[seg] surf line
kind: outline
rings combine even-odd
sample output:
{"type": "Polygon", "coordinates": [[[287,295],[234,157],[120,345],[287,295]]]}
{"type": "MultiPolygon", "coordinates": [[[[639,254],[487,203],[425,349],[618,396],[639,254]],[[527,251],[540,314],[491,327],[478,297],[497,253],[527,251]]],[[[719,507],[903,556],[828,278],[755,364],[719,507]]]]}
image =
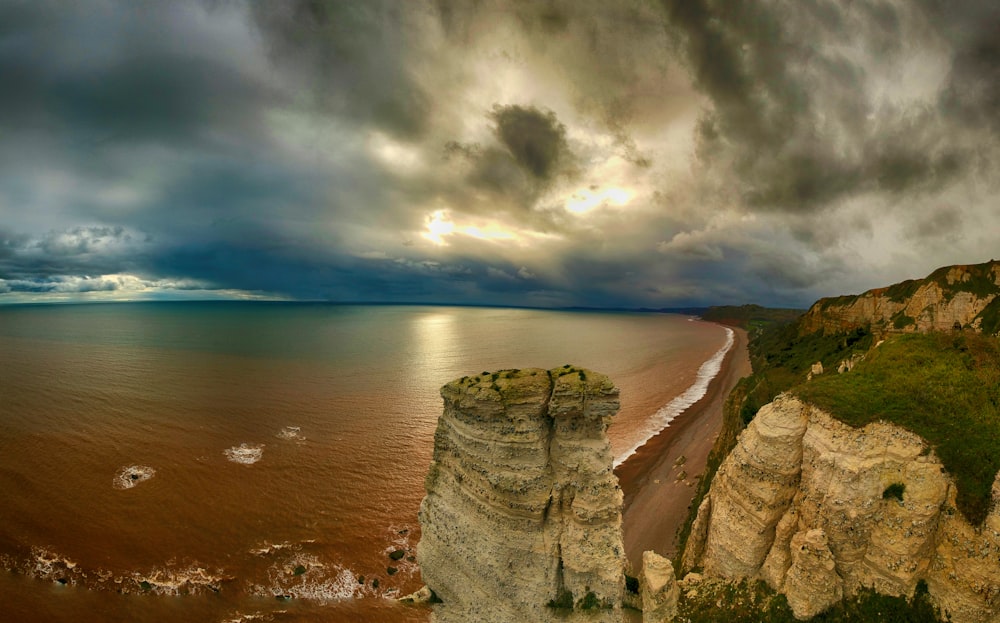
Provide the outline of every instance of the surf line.
{"type": "Polygon", "coordinates": [[[642,437],[631,448],[615,459],[613,464],[616,469],[620,465],[652,438],[668,427],[672,420],[705,396],[711,381],[719,374],[723,362],[727,354],[734,344],[734,330],[723,326],[726,332],[726,342],[719,350],[701,365],[697,373],[694,383],[683,392],[658,410],[648,421],[642,432],[642,437]]]}

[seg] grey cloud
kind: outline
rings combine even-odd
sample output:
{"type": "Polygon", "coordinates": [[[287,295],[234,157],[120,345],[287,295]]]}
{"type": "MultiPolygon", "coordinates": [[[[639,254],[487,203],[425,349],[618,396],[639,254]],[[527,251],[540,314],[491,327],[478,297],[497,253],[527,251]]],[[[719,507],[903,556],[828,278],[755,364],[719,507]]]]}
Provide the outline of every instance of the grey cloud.
{"type": "Polygon", "coordinates": [[[509,105],[511,106],[495,106],[490,116],[496,125],[495,132],[498,139],[509,151],[516,162],[536,179],[544,182],[550,180],[556,173],[560,164],[564,163],[571,156],[566,141],[566,130],[552,111],[543,111],[531,106],[509,105]]]}
{"type": "Polygon", "coordinates": [[[850,265],[870,276],[883,263],[908,267],[918,245],[935,265],[976,259],[961,255],[986,248],[995,207],[968,183],[974,173],[994,188],[998,147],[997,8],[973,1],[821,0],[731,3],[720,0],[553,0],[545,2],[465,1],[110,2],[88,7],[51,1],[0,4],[0,223],[0,288],[177,287],[187,279],[207,287],[273,293],[308,299],[662,306],[722,302],[805,304],[818,295],[838,292],[850,265]],[[628,204],[599,206],[582,215],[569,212],[564,202],[586,184],[630,192],[628,204]],[[437,247],[421,237],[430,215],[441,209],[457,228],[437,247]],[[521,238],[483,240],[460,233],[467,225],[521,232],[521,238]],[[933,61],[904,75],[898,71],[914,53],[933,61]],[[101,285],[101,274],[141,280],[101,285]],[[766,227],[742,223],[739,215],[768,221],[766,227]]]}
{"type": "MultiPolygon", "coordinates": [[[[868,89],[874,71],[892,71],[907,59],[903,44],[920,49],[920,38],[934,38],[932,19],[911,5],[878,0],[841,3],[818,1],[805,2],[721,4],[710,0],[662,0],[685,62],[690,66],[696,85],[711,98],[712,105],[699,130],[701,157],[737,174],[744,198],[751,205],[766,209],[814,210],[842,198],[866,192],[902,193],[935,191],[956,180],[971,160],[972,146],[965,133],[949,124],[948,105],[956,111],[965,107],[982,112],[996,110],[996,94],[988,87],[960,97],[948,97],[934,109],[916,101],[899,106],[872,105],[868,89]],[[863,56],[840,52],[853,45],[863,56]]],[[[989,85],[997,85],[995,64],[990,65],[993,39],[982,39],[972,53],[959,51],[953,58],[952,83],[968,81],[967,73],[989,85]]],[[[976,29],[980,33],[996,32],[986,23],[976,29]]],[[[954,87],[948,93],[969,92],[954,87]]]]}
{"type": "Polygon", "coordinates": [[[314,104],[332,114],[375,125],[402,137],[417,137],[426,131],[432,100],[416,78],[410,64],[419,32],[420,6],[384,0],[359,3],[334,0],[295,0],[288,2],[256,2],[250,4],[256,23],[266,38],[271,56],[278,66],[298,77],[304,95],[314,98],[314,104]]]}
{"type": "Polygon", "coordinates": [[[921,244],[940,239],[953,243],[958,240],[962,229],[964,219],[961,210],[952,205],[941,205],[936,208],[907,223],[904,229],[905,236],[921,244]]]}

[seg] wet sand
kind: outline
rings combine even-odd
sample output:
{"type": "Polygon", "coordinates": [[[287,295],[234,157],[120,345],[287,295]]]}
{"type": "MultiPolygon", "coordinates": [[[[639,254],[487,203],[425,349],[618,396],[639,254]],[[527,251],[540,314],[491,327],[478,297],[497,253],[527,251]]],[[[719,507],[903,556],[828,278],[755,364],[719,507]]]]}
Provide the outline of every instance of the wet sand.
{"type": "Polygon", "coordinates": [[[625,496],[623,526],[626,554],[634,570],[640,570],[642,552],[649,549],[671,558],[675,555],[677,533],[687,517],[689,504],[693,498],[698,477],[703,474],[709,453],[721,428],[724,401],[739,379],[750,374],[746,331],[734,327],[734,345],[727,354],[719,373],[711,382],[705,396],[681,414],[663,431],[648,442],[616,470],[625,496]]]}

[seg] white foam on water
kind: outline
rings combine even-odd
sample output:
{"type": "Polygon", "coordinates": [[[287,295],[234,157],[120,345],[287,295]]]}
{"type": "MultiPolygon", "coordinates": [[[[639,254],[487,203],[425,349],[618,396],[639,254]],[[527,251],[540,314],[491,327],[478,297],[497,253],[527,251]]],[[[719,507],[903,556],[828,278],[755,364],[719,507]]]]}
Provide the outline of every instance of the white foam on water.
{"type": "Polygon", "coordinates": [[[156,471],[154,468],[140,465],[132,465],[121,468],[114,478],[113,483],[114,488],[122,490],[131,488],[142,482],[150,479],[155,475],[156,471]]]}
{"type": "Polygon", "coordinates": [[[676,417],[705,396],[711,381],[718,375],[726,355],[734,343],[734,333],[732,329],[725,328],[727,337],[725,343],[715,354],[702,364],[697,373],[695,382],[681,394],[662,407],[647,421],[646,425],[640,432],[640,438],[626,451],[614,460],[614,466],[617,467],[632,455],[642,446],[652,438],[669,426],[670,422],[676,417]]]}
{"type": "Polygon", "coordinates": [[[262,458],[262,454],[265,446],[264,444],[252,445],[245,443],[224,450],[224,453],[228,460],[232,462],[249,465],[257,462],[262,458]]]}
{"type": "Polygon", "coordinates": [[[77,567],[77,563],[50,550],[40,547],[31,547],[31,558],[28,563],[27,568],[28,574],[36,578],[54,580],[64,578],[77,567]]]}
{"type": "Polygon", "coordinates": [[[286,426],[279,432],[276,435],[279,439],[297,441],[304,441],[305,437],[301,433],[301,428],[297,426],[286,426]]]}
{"type": "Polygon", "coordinates": [[[326,565],[313,555],[305,553],[295,553],[294,555],[271,566],[268,571],[266,584],[250,585],[249,592],[261,596],[309,600],[323,603],[353,599],[365,589],[357,581],[357,575],[351,570],[340,565],[326,565]]]}
{"type": "Polygon", "coordinates": [[[184,567],[174,569],[167,567],[155,569],[147,573],[133,573],[131,577],[135,592],[149,592],[160,595],[175,595],[204,593],[209,591],[218,592],[223,581],[233,579],[218,571],[211,572],[196,564],[190,564],[184,567]]]}
{"type": "Polygon", "coordinates": [[[253,621],[274,621],[274,614],[286,614],[287,610],[279,610],[272,613],[267,613],[257,612],[249,613],[235,612],[228,618],[223,619],[220,623],[245,623],[253,621]]]}
{"type": "Polygon", "coordinates": [[[265,541],[265,544],[261,547],[249,549],[249,553],[259,556],[266,556],[278,551],[294,547],[294,545],[288,541],[273,544],[265,541]]]}

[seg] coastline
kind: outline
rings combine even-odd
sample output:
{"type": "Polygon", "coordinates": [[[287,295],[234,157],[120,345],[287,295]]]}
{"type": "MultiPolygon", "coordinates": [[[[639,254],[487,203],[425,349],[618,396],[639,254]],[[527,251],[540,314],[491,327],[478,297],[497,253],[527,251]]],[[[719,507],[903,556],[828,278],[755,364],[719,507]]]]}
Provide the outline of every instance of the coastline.
{"type": "Polygon", "coordinates": [[[626,554],[634,571],[641,568],[642,551],[651,550],[671,558],[675,553],[677,531],[687,517],[689,504],[693,498],[696,479],[703,473],[709,453],[721,427],[723,408],[726,398],[739,379],[750,374],[746,330],[728,326],[734,333],[734,343],[725,356],[718,374],[712,379],[704,396],[673,419],[667,427],[644,444],[615,469],[624,494],[623,531],[626,554]],[[683,464],[676,465],[683,455],[683,464]],[[687,475],[682,479],[678,478],[682,473],[687,475]]]}

